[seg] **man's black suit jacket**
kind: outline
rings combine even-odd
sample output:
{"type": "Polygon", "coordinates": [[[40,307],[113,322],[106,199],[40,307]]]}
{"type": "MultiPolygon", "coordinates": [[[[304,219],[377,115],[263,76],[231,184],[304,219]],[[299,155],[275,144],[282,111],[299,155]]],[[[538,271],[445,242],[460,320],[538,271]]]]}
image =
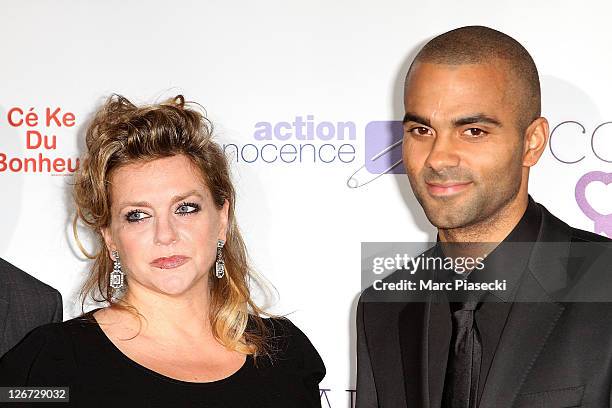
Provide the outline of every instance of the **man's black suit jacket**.
{"type": "Polygon", "coordinates": [[[0,258],[0,357],[20,341],[30,330],[43,324],[62,321],[62,301],[60,293],[51,287],[41,282],[0,258]]]}
{"type": "MultiPolygon", "coordinates": [[[[542,217],[539,233],[517,292],[517,299],[528,299],[530,302],[513,302],[483,388],[479,408],[539,407],[612,407],[612,284],[612,263],[610,240],[588,232],[572,228],[539,205],[542,217]],[[562,294],[570,293],[586,282],[589,286],[579,296],[566,298],[583,300],[566,302],[562,294]]],[[[452,328],[448,301],[402,302],[369,302],[366,297],[371,288],[362,294],[357,311],[357,408],[440,407],[452,328]]]]}

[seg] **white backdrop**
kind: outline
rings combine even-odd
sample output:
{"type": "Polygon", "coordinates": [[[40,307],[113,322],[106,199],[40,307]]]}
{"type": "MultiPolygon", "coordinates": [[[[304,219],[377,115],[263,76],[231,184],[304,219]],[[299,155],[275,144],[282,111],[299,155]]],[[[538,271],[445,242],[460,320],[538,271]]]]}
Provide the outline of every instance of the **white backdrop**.
{"type": "MultiPolygon", "coordinates": [[[[67,319],[80,312],[75,295],[88,265],[76,252],[67,222],[71,216],[69,188],[70,172],[62,169],[23,172],[24,158],[75,159],[83,147],[82,134],[90,113],[111,93],[121,93],[136,103],[151,102],[180,93],[204,105],[216,126],[219,143],[237,145],[245,156],[234,157],[232,167],[238,191],[238,217],[255,267],[274,284],[281,297],[271,311],[286,314],[307,333],[327,364],[328,373],[320,388],[330,389],[323,398],[323,407],[348,407],[350,389],[354,389],[354,308],[360,288],[360,242],[365,241],[416,241],[433,239],[435,234],[412,195],[405,175],[386,174],[359,188],[350,188],[346,181],[365,164],[365,131],[367,123],[402,119],[402,79],[416,49],[434,35],[462,25],[483,24],[504,31],[523,43],[534,57],[542,78],[543,110],[555,130],[552,153],[548,148],[532,175],[530,193],[553,212],[575,226],[592,231],[598,218],[598,232],[610,231],[610,217],[598,216],[612,211],[612,152],[612,103],[611,5],[607,2],[541,1],[440,1],[429,3],[414,1],[265,1],[261,2],[181,1],[19,1],[1,1],[0,31],[2,50],[0,77],[0,256],[62,292],[67,319]],[[287,163],[273,153],[287,143],[286,152],[311,143],[321,155],[313,162],[311,147],[305,147],[303,159],[287,163]],[[588,175],[585,198],[576,199],[575,187],[580,177],[596,170],[604,173],[588,175]],[[31,132],[56,136],[55,150],[38,147],[36,134],[31,132]],[[292,122],[307,122],[301,129],[306,136],[311,125],[314,140],[301,140],[292,122]],[[37,124],[19,123],[30,110],[39,116],[37,124]],[[279,130],[273,140],[260,140],[266,127],[279,130]],[[254,151],[266,144],[265,155],[254,160],[254,151]],[[58,111],[46,124],[45,110],[58,111]],[[343,151],[331,164],[332,152],[343,151]]],[[[377,177],[361,169],[359,177],[377,177]]]]}

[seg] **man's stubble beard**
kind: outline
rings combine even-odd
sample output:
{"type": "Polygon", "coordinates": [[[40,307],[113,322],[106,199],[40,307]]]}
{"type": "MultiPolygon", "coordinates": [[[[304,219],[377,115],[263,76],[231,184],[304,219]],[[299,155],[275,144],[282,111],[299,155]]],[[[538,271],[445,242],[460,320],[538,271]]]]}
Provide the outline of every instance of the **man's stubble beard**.
{"type": "Polygon", "coordinates": [[[521,165],[516,165],[511,174],[502,167],[494,174],[490,174],[485,180],[470,180],[474,183],[468,187],[469,191],[464,192],[457,197],[441,198],[434,198],[428,197],[427,189],[423,176],[419,174],[419,182],[409,177],[410,184],[417,200],[423,209],[430,223],[439,229],[444,230],[475,227],[481,224],[481,228],[486,228],[497,220],[501,212],[510,202],[516,198],[521,186],[521,165]]]}

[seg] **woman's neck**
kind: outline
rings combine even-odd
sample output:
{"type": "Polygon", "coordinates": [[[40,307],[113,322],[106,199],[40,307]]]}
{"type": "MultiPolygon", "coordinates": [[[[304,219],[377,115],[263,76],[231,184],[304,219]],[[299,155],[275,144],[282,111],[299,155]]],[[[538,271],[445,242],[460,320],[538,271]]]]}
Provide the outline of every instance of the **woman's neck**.
{"type": "Polygon", "coordinates": [[[136,316],[131,313],[123,314],[127,316],[126,324],[138,331],[140,335],[157,339],[164,342],[181,342],[181,339],[212,337],[209,315],[209,298],[207,290],[192,291],[178,296],[172,296],[151,291],[146,288],[133,285],[122,299],[129,305],[134,307],[140,316],[136,316]]]}

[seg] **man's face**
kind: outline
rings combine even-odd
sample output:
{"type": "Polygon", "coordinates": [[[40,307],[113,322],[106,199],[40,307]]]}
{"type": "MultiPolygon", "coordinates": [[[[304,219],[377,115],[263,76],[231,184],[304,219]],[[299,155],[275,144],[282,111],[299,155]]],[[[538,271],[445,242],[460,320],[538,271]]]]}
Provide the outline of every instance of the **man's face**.
{"type": "Polygon", "coordinates": [[[518,93],[511,91],[509,79],[503,69],[493,64],[448,65],[425,63],[417,63],[407,79],[404,98],[405,106],[403,149],[403,160],[412,189],[431,223],[442,230],[468,226],[487,220],[512,200],[517,194],[521,185],[523,140],[518,123],[518,93]]]}

